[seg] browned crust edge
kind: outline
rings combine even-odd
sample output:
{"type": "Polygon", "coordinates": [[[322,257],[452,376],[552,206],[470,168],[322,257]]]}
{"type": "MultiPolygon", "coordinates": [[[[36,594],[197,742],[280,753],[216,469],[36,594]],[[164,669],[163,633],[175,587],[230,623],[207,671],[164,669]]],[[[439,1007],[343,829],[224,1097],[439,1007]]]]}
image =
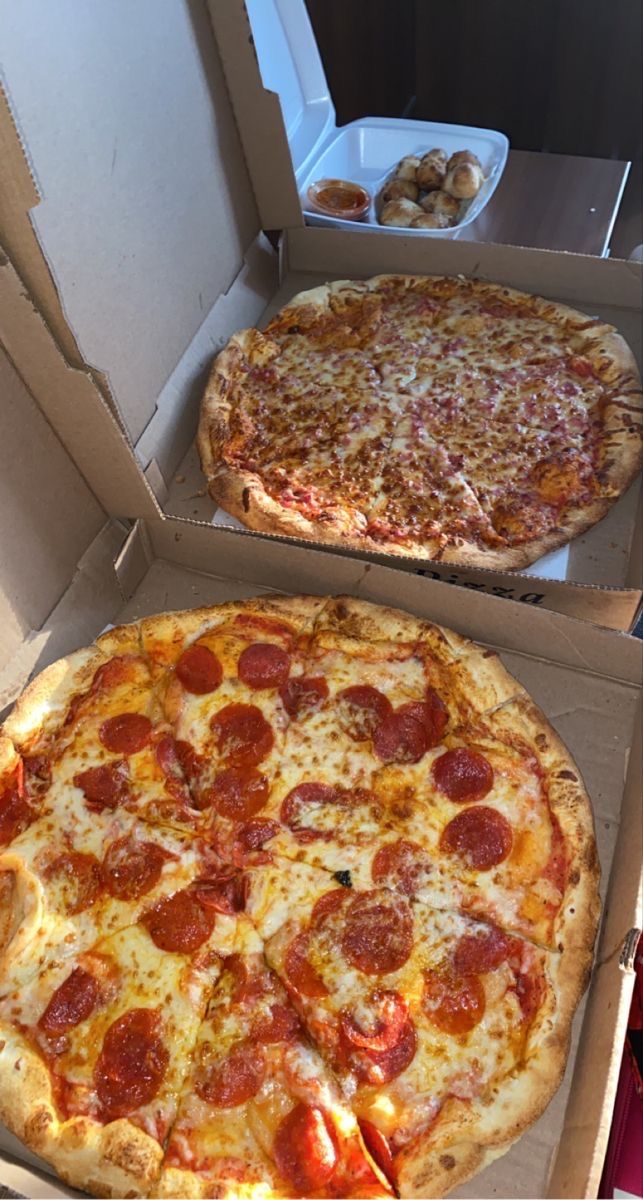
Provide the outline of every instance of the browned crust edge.
{"type": "Polygon", "coordinates": [[[17,699],[11,712],[2,726],[2,731],[18,750],[28,752],[38,737],[46,727],[51,714],[54,718],[66,708],[74,695],[89,686],[98,667],[107,661],[107,656],[95,646],[80,649],[50,664],[33,679],[17,699]]]}
{"type": "Polygon", "coordinates": [[[559,823],[570,857],[570,869],[565,893],[554,931],[555,944],[564,957],[572,958],[580,976],[590,971],[600,911],[599,887],[600,872],[591,802],[577,766],[566,747],[542,712],[525,693],[498,709],[493,720],[507,729],[525,737],[535,745],[544,771],[550,806],[559,823]]]}
{"type": "Polygon", "coordinates": [[[572,953],[547,953],[550,993],[529,1034],[522,1068],[501,1082],[493,1101],[464,1102],[455,1098],[448,1099],[428,1133],[418,1135],[395,1159],[401,1197],[440,1197],[468,1180],[510,1149],[513,1144],[542,1114],[561,1084],[566,1069],[574,1014],[589,981],[589,963],[586,957],[572,953]]]}
{"type": "Polygon", "coordinates": [[[61,1122],[56,1113],[48,1071],[41,1059],[18,1032],[5,1022],[0,1023],[0,1120],[31,1150],[53,1166],[61,1178],[71,1185],[100,1197],[144,1196],[148,1194],[158,1176],[162,1157],[162,1148],[154,1139],[126,1119],[120,1119],[103,1126],[89,1117],[73,1117],[61,1122]]]}

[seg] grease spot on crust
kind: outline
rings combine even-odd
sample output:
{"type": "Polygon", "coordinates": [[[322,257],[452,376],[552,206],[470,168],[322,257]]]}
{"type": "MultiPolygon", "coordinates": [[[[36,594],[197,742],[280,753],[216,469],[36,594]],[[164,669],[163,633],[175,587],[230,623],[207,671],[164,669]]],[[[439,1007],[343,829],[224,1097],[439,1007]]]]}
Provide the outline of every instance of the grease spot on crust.
{"type": "Polygon", "coordinates": [[[455,1159],[452,1155],[448,1154],[444,1154],[439,1157],[439,1162],[443,1169],[447,1170],[451,1170],[455,1167],[456,1163],[455,1159]]]}

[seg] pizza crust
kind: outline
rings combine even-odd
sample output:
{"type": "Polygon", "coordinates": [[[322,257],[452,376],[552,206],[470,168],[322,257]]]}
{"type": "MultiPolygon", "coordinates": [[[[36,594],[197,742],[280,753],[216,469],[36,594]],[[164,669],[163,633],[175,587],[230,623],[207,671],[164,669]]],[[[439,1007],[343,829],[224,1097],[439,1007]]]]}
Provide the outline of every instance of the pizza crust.
{"type": "MultiPolygon", "coordinates": [[[[0,765],[11,766],[16,758],[14,745],[30,747],[51,718],[60,716],[75,693],[90,686],[95,670],[112,654],[143,651],[154,665],[156,649],[165,647],[167,665],[175,661],[183,646],[241,613],[269,616],[289,622],[299,632],[315,632],[322,644],[344,646],[351,650],[400,647],[404,655],[425,649],[447,674],[448,686],[458,689],[481,716],[492,713],[500,729],[535,746],[544,768],[551,806],[559,821],[574,865],[555,929],[559,953],[549,954],[553,1006],[543,1009],[530,1032],[526,1054],[527,1069],[505,1083],[493,1105],[448,1100],[429,1132],[413,1140],[399,1155],[399,1189],[402,1196],[439,1196],[467,1179],[503,1153],[541,1113],[560,1083],[566,1063],[572,1017],[588,980],[599,910],[598,891],[599,874],[590,801],[574,762],[548,721],[492,651],[485,650],[457,633],[400,610],[376,605],[351,596],[325,597],[269,594],[249,600],[159,615],[108,631],[91,648],[80,650],[48,668],[29,685],[4,728],[12,735],[0,737],[0,765]]],[[[0,1022],[0,1118],[29,1148],[49,1162],[66,1182],[100,1196],[147,1195],[159,1177],[163,1154],[156,1140],[125,1119],[103,1126],[86,1116],[60,1120],[56,1113],[47,1068],[25,1038],[6,1022],[0,1022]]],[[[0,876],[11,876],[14,891],[7,905],[0,906],[0,947],[8,948],[5,969],[45,919],[46,895],[9,846],[0,858],[0,876]]],[[[161,1194],[205,1196],[204,1185],[195,1173],[165,1168],[161,1194]]],[[[301,865],[302,886],[313,870],[301,865]]]]}
{"type": "Polygon", "coordinates": [[[47,667],[31,681],[15,703],[13,709],[2,726],[2,732],[20,752],[29,753],[35,742],[68,706],[73,696],[89,688],[96,670],[108,660],[108,656],[94,646],[78,650],[58,660],[47,667]]]}
{"type": "Polygon", "coordinates": [[[591,528],[604,517],[615,500],[629,487],[643,464],[641,433],[643,398],[636,362],[624,339],[611,327],[558,302],[532,296],[492,282],[416,276],[382,275],[363,281],[338,280],[297,294],[270,322],[264,334],[252,329],[235,334],[214,362],[202,404],[197,443],[210,494],[214,501],[248,528],[263,533],[292,537],[371,555],[385,555],[496,570],[521,570],[591,528]],[[295,325],[304,330],[332,316],[339,317],[359,300],[364,300],[366,325],[388,291],[420,289],[426,281],[452,295],[464,283],[488,299],[524,307],[527,303],[532,314],[563,328],[573,352],[589,356],[604,383],[614,385],[617,394],[609,397],[604,411],[605,429],[604,460],[598,471],[600,494],[583,504],[563,508],[557,525],[537,536],[513,545],[495,546],[463,538],[415,540],[376,539],[366,534],[368,502],[362,511],[342,502],[327,505],[324,520],[312,519],[270,495],[259,476],[226,461],[225,450],[235,396],[242,393],[244,375],[250,366],[263,365],[279,356],[279,346],[269,337],[295,325]]]}
{"type": "Polygon", "coordinates": [[[600,875],[591,802],[578,769],[565,746],[543,714],[526,694],[496,711],[495,718],[510,732],[515,732],[536,747],[544,771],[550,806],[560,825],[573,866],[555,928],[554,939],[561,953],[574,961],[581,976],[586,975],[591,966],[594,942],[600,911],[599,885],[600,875]]]}
{"type": "Polygon", "coordinates": [[[29,1149],[52,1165],[63,1180],[75,1187],[102,1197],[130,1197],[147,1195],[158,1176],[163,1152],[158,1142],[125,1118],[103,1125],[88,1117],[81,1116],[62,1121],[57,1116],[48,1072],[42,1060],[23,1038],[6,1022],[0,1022],[0,1119],[29,1149]]]}
{"type": "Polygon", "coordinates": [[[588,983],[591,958],[569,951],[563,954],[549,953],[548,958],[549,996],[530,1031],[525,1049],[523,1069],[500,1082],[494,1099],[465,1101],[452,1097],[446,1101],[428,1133],[418,1135],[396,1158],[400,1196],[430,1198],[441,1197],[471,1178],[508,1151],[515,1142],[542,1114],[562,1082],[568,1058],[572,1019],[588,983]]]}

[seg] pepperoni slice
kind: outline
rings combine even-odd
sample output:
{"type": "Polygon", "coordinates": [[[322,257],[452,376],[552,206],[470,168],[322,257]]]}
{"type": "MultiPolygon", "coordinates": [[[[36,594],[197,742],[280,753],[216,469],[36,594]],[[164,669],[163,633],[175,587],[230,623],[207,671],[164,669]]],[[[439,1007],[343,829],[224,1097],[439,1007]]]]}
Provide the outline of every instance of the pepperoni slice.
{"type": "Polygon", "coordinates": [[[493,786],[494,774],[492,766],[482,754],[469,748],[459,747],[446,752],[434,761],[431,773],[436,788],[455,803],[469,803],[477,801],[486,796],[493,786]]]}
{"type": "Polygon", "coordinates": [[[177,739],[174,743],[174,749],[181,769],[189,785],[196,788],[200,782],[201,774],[204,764],[204,759],[198,755],[190,743],[182,739],[177,739]]]}
{"type": "Polygon", "coordinates": [[[104,1117],[109,1120],[125,1116],[153,1100],[157,1094],[165,1075],[170,1055],[161,1038],[161,1019],[157,1010],[146,1008],[129,1009],[114,1022],[107,1031],[94,1073],[94,1082],[104,1117]]]}
{"type": "Polygon", "coordinates": [[[90,693],[88,692],[73,697],[68,708],[64,721],[64,726],[67,726],[73,723],[77,718],[84,705],[87,698],[90,693]]]}
{"type": "Polygon", "coordinates": [[[299,676],[289,680],[279,688],[279,694],[285,709],[292,719],[297,719],[305,714],[315,712],[329,696],[328,684],[323,677],[307,677],[299,676]]]}
{"type": "Polygon", "coordinates": [[[51,762],[47,756],[43,755],[32,755],[23,757],[23,763],[26,774],[42,783],[49,785],[51,782],[52,770],[52,766],[51,762]]]}
{"type": "Polygon", "coordinates": [[[141,922],[146,927],[153,942],[161,950],[190,955],[207,941],[214,927],[215,919],[212,910],[206,910],[199,901],[198,893],[184,889],[162,899],[140,918],[141,922]]]}
{"type": "Polygon", "coordinates": [[[314,782],[305,782],[292,789],[283,800],[280,812],[281,821],[293,831],[298,841],[304,843],[319,839],[330,840],[333,836],[332,831],[319,830],[309,825],[301,825],[301,818],[304,812],[318,807],[337,803],[340,798],[340,789],[333,786],[314,782]]]}
{"type": "Polygon", "coordinates": [[[358,1118],[358,1122],[364,1143],[369,1153],[377,1165],[390,1182],[394,1182],[393,1158],[390,1146],[387,1138],[376,1126],[366,1119],[358,1118]]]}
{"type": "Polygon", "coordinates": [[[244,1042],[240,1042],[232,1047],[225,1059],[217,1063],[204,1062],[198,1068],[194,1087],[198,1095],[207,1102],[219,1108],[230,1108],[239,1106],[256,1095],[263,1083],[266,1069],[265,1057],[261,1046],[244,1042]]]}
{"type": "Polygon", "coordinates": [[[254,1022],[252,1029],[252,1038],[263,1044],[273,1044],[281,1042],[290,1042],[298,1036],[300,1029],[299,1018],[293,1009],[284,1004],[275,1003],[270,1006],[270,1014],[263,1016],[254,1022]]]}
{"type": "Polygon", "coordinates": [[[133,754],[139,752],[148,744],[151,734],[152,726],[150,720],[142,714],[127,712],[104,721],[99,730],[99,738],[103,745],[112,752],[126,754],[133,754]]]}
{"type": "Polygon", "coordinates": [[[376,728],[393,713],[391,702],[380,690],[370,685],[354,685],[340,691],[335,698],[340,724],[353,740],[360,741],[372,738],[376,728]]]}
{"type": "Polygon", "coordinates": [[[227,768],[216,775],[208,793],[208,800],[221,816],[234,820],[246,820],[253,816],[264,807],[270,790],[267,777],[259,773],[256,768],[247,766],[227,768]]]}
{"type": "Polygon", "coordinates": [[[375,892],[366,892],[357,896],[352,902],[346,916],[346,924],[342,939],[342,949],[345,956],[353,966],[367,974],[388,974],[401,968],[408,959],[413,945],[413,922],[410,908],[404,899],[375,892]]]}
{"type": "Polygon", "coordinates": [[[171,735],[163,735],[155,747],[155,757],[164,776],[164,788],[181,808],[188,809],[196,807],[195,802],[190,795],[182,769],[177,748],[178,744],[171,735]]]}
{"type": "Polygon", "coordinates": [[[96,1006],[100,991],[98,981],[93,975],[78,966],[66,979],[53,994],[47,1006],[38,1021],[38,1027],[45,1033],[51,1035],[61,1034],[75,1027],[87,1018],[96,1006]]]}
{"type": "Polygon", "coordinates": [[[542,977],[526,974],[518,974],[515,989],[519,1001],[524,1021],[531,1023],[537,1010],[543,1003],[545,996],[545,988],[542,977]]]}
{"type": "Polygon", "coordinates": [[[128,764],[123,758],[115,761],[88,769],[75,775],[73,779],[74,785],[82,790],[87,804],[91,811],[99,812],[106,808],[113,809],[130,798],[128,764]]]}
{"type": "Polygon", "coordinates": [[[212,911],[230,915],[244,910],[247,897],[246,877],[237,871],[216,878],[199,880],[193,885],[193,889],[203,907],[212,911]]]}
{"type": "Polygon", "coordinates": [[[276,1132],[273,1145],[273,1155],[279,1171],[289,1182],[298,1195],[309,1196],[323,1187],[331,1179],[339,1160],[337,1137],[330,1117],[323,1108],[299,1102],[281,1121],[276,1132]]]}
{"type": "Polygon", "coordinates": [[[341,1017],[341,1033],[345,1040],[358,1048],[377,1053],[391,1049],[400,1039],[403,1030],[408,1020],[408,1006],[399,993],[395,991],[377,991],[370,997],[370,1004],[373,1010],[373,1021],[366,1030],[359,1024],[352,1013],[343,1013],[341,1017]]]}
{"type": "Polygon", "coordinates": [[[457,943],[453,956],[453,966],[456,973],[461,975],[484,974],[494,970],[509,958],[513,940],[494,924],[487,927],[479,927],[476,932],[464,935],[457,943]]]}
{"type": "Polygon", "coordinates": [[[479,1023],[485,1013],[485,992],[478,975],[457,976],[451,973],[426,970],[424,976],[423,1007],[430,1021],[443,1032],[456,1036],[468,1033],[479,1023]]]}
{"type": "Polygon", "coordinates": [[[170,735],[164,735],[158,742],[155,749],[155,753],[156,759],[162,771],[166,775],[174,775],[180,778],[181,772],[181,767],[178,749],[178,742],[170,735]]]}
{"type": "Polygon", "coordinates": [[[449,715],[447,707],[436,690],[428,686],[425,691],[425,699],[422,706],[423,719],[427,733],[429,748],[437,745],[441,739],[448,723],[449,715]]]}
{"type": "Polygon", "coordinates": [[[321,926],[331,914],[338,911],[347,901],[353,899],[350,888],[343,887],[339,887],[323,894],[317,901],[314,906],[311,915],[310,921],[312,927],[321,926]]]}
{"type": "Polygon", "coordinates": [[[70,915],[75,915],[90,907],[95,902],[102,890],[102,877],[100,864],[94,855],[74,851],[70,851],[59,856],[49,863],[44,873],[47,880],[53,882],[55,887],[59,888],[62,894],[61,899],[63,910],[70,915]]]}
{"type": "Polygon", "coordinates": [[[351,1066],[355,1074],[364,1081],[377,1085],[386,1084],[404,1072],[412,1061],[417,1050],[417,1034],[410,1018],[403,1026],[398,1039],[389,1049],[379,1052],[354,1049],[354,1055],[350,1060],[351,1066]]]}
{"type": "MultiPolygon", "coordinates": [[[[280,832],[280,826],[275,820],[257,818],[247,822],[235,831],[234,840],[233,859],[236,865],[245,865],[247,857],[261,852],[264,844],[280,832]]],[[[262,856],[253,860],[257,865],[263,861],[270,861],[269,856],[262,856]]]]}
{"type": "Polygon", "coordinates": [[[234,981],[234,990],[232,998],[235,1003],[240,1003],[248,1000],[253,1001],[274,990],[274,977],[265,969],[256,970],[256,963],[253,963],[239,954],[235,953],[225,958],[225,969],[232,974],[234,981]]]}
{"type": "Polygon", "coordinates": [[[185,689],[192,694],[201,695],[213,692],[220,686],[223,676],[223,671],[220,661],[212,651],[204,644],[195,643],[184,650],[177,662],[175,668],[175,673],[185,689]]]}
{"type": "Polygon", "coordinates": [[[400,707],[376,727],[373,736],[373,749],[378,758],[385,763],[416,763],[423,757],[429,745],[429,740],[423,716],[419,710],[421,706],[415,703],[400,707]]]}
{"type": "Polygon", "coordinates": [[[440,849],[449,853],[457,854],[470,869],[489,870],[507,858],[512,848],[513,838],[511,826],[505,817],[495,809],[485,806],[464,809],[444,827],[440,840],[440,849]]]}
{"type": "Polygon", "coordinates": [[[310,941],[308,932],[304,931],[296,936],[290,943],[286,952],[284,965],[287,978],[291,984],[301,995],[312,998],[319,998],[329,994],[324,982],[317,973],[308,958],[308,952],[310,941]]]}
{"type": "Polygon", "coordinates": [[[233,703],[225,706],[211,719],[210,726],[215,735],[217,747],[220,754],[231,766],[256,766],[268,755],[274,744],[274,736],[270,726],[259,708],[253,705],[233,703]]]}
{"type": "Polygon", "coordinates": [[[252,689],[260,690],[280,687],[286,683],[290,672],[291,660],[289,653],[280,646],[266,642],[257,642],[243,650],[238,660],[237,671],[239,679],[252,689]]]}
{"type": "Polygon", "coordinates": [[[102,878],[105,886],[111,895],[122,900],[136,899],[147,893],[159,880],[165,862],[169,861],[173,856],[155,843],[135,840],[129,837],[124,837],[113,842],[105,854],[102,865],[102,878]]]}
{"type": "Polygon", "coordinates": [[[29,825],[35,814],[17,786],[8,786],[0,796],[0,845],[6,845],[10,842],[29,825]]]}
{"type": "Polygon", "coordinates": [[[372,863],[371,874],[374,883],[391,886],[409,896],[415,895],[425,883],[432,870],[431,863],[422,847],[416,843],[403,838],[381,847],[376,854],[372,863]]]}
{"type": "Polygon", "coordinates": [[[104,664],[100,666],[94,674],[90,691],[94,693],[113,690],[132,679],[135,675],[137,666],[141,667],[141,659],[134,655],[122,655],[114,657],[104,664]]]}
{"type": "Polygon", "coordinates": [[[437,745],[441,739],[449,715],[436,694],[436,698],[442,708],[435,707],[426,701],[418,701],[408,702],[400,706],[396,711],[396,715],[416,721],[423,727],[426,740],[427,749],[437,745]]]}

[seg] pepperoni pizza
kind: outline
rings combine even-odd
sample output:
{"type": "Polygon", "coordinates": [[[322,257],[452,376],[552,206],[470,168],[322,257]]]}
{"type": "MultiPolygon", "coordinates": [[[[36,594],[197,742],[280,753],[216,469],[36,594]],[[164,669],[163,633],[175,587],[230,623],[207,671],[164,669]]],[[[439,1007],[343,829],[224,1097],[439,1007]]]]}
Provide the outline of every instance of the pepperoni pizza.
{"type": "Polygon", "coordinates": [[[641,382],[632,353],[614,327],[569,307],[491,283],[459,277],[378,276],[370,280],[333,282],[296,296],[264,329],[239,331],[216,358],[202,405],[197,445],[213,499],[250,529],[305,538],[368,552],[382,552],[501,569],[525,567],[598,522],[635,477],[643,459],[641,382]]]}
{"type": "Polygon", "coordinates": [[[151,618],[114,630],[43,672],[18,700],[0,741],[0,1117],[71,1184],[98,1195],[343,1197],[440,1196],[503,1152],[542,1112],[563,1076],[573,1015],[589,972],[598,913],[596,857],[591,809],[576,767],[542,715],[494,654],[439,626],[353,599],[275,596],[151,618]]]}

